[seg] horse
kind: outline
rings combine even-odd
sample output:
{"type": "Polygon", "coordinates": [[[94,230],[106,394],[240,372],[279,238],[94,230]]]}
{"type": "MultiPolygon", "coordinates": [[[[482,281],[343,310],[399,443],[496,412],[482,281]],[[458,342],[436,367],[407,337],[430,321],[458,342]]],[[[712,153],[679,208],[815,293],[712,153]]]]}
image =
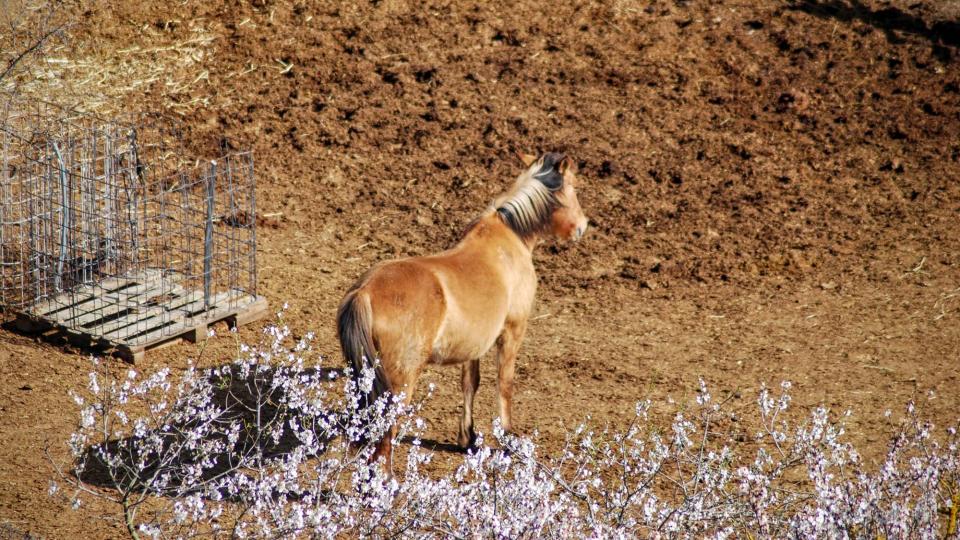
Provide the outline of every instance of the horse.
{"type": "MultiPolygon", "coordinates": [[[[533,249],[543,239],[550,236],[577,242],[589,226],[576,194],[577,168],[572,159],[560,153],[547,153],[537,156],[517,153],[526,168],[516,179],[513,185],[467,226],[461,240],[452,248],[438,254],[380,262],[362,276],[347,292],[337,311],[337,331],[343,355],[352,369],[352,375],[358,383],[364,368],[374,368],[375,378],[360,402],[370,404],[384,394],[402,395],[407,405],[412,398],[420,373],[428,364],[461,365],[464,403],[457,442],[462,448],[472,448],[477,438],[473,425],[473,399],[479,385],[479,360],[496,344],[497,382],[499,415],[504,431],[512,431],[512,402],[515,362],[534,304],[537,279],[533,263],[533,249]]],[[[377,444],[370,461],[384,457],[387,470],[392,470],[392,441],[397,431],[394,425],[377,444]]]]}

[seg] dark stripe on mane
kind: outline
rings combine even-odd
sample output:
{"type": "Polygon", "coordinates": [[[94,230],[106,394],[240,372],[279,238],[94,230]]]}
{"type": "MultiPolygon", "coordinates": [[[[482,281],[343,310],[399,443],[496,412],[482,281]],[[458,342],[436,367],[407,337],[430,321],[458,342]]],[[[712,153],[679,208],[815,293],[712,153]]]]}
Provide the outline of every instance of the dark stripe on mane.
{"type": "Polygon", "coordinates": [[[556,168],[565,155],[556,153],[547,153],[540,157],[530,172],[525,182],[515,187],[512,196],[500,203],[496,210],[501,219],[519,236],[525,240],[543,231],[549,225],[550,217],[560,204],[555,194],[563,186],[563,176],[556,168]]]}
{"type": "Polygon", "coordinates": [[[546,153],[537,162],[543,162],[539,169],[532,175],[552,191],[557,191],[562,187],[563,181],[563,176],[558,170],[559,163],[565,158],[565,154],[555,153],[546,153]]]}

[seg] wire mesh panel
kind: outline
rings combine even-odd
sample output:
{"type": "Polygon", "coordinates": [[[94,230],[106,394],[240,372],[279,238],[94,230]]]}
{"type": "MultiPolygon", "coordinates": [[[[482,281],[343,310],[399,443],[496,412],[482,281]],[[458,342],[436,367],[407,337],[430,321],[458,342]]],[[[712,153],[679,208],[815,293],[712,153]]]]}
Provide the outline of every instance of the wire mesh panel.
{"type": "Polygon", "coordinates": [[[0,302],[6,310],[134,351],[203,328],[212,321],[230,317],[249,318],[265,309],[265,301],[256,294],[255,178],[251,154],[233,153],[212,161],[189,160],[174,134],[155,121],[128,125],[70,113],[49,105],[4,98],[0,114],[0,302]]]}

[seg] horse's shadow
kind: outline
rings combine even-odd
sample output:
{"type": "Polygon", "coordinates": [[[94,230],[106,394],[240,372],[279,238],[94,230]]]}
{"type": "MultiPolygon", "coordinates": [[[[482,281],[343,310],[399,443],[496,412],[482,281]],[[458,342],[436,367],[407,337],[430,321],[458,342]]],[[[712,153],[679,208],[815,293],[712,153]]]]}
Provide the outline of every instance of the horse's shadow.
{"type": "Polygon", "coordinates": [[[465,448],[453,443],[437,441],[438,440],[427,438],[415,438],[411,436],[408,436],[401,439],[400,443],[413,444],[417,439],[419,442],[419,446],[432,452],[440,452],[449,453],[466,454],[468,450],[465,448]]]}
{"type": "MultiPolygon", "coordinates": [[[[254,370],[246,377],[214,375],[210,370],[204,374],[210,390],[209,398],[205,403],[221,410],[214,421],[223,429],[213,429],[201,443],[215,450],[198,451],[188,434],[201,428],[199,423],[210,421],[193,416],[182,424],[166,424],[155,430],[93,445],[86,448],[72,473],[79,480],[90,485],[127,492],[146,491],[156,495],[183,495],[209,486],[228,475],[240,473],[236,456],[255,456],[261,462],[287,455],[305,445],[289,426],[290,420],[295,418],[302,430],[312,430],[315,443],[307,450],[320,449],[311,455],[320,455],[335,438],[315,423],[314,418],[290,406],[284,385],[272,385],[274,368],[254,370]],[[240,426],[231,436],[225,427],[230,425],[240,426]]],[[[298,375],[315,377],[328,381],[344,376],[344,369],[303,369],[298,375]]]]}

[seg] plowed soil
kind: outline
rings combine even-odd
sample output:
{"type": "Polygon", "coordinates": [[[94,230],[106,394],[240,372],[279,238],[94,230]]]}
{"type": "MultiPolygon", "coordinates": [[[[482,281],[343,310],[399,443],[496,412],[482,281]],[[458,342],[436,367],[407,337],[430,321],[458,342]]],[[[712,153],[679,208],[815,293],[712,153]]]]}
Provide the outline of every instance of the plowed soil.
{"type": "MultiPolygon", "coordinates": [[[[693,396],[701,376],[717,395],[740,392],[733,405],[749,409],[761,384],[791,380],[797,417],[821,403],[838,413],[850,409],[850,437],[870,453],[881,452],[895,424],[882,413],[916,399],[923,414],[941,426],[956,422],[960,406],[960,2],[851,0],[780,2],[620,0],[580,5],[521,1],[508,8],[466,1],[340,3],[248,1],[94,2],[73,7],[73,41],[103,51],[126,50],[152,35],[186,36],[198,24],[212,35],[197,83],[173,92],[160,83],[146,84],[126,96],[126,109],[178,111],[190,146],[203,158],[231,149],[252,149],[257,160],[260,288],[275,306],[290,303],[284,319],[296,332],[317,331],[320,351],[339,364],[333,317],[344,290],[377,260],[433,252],[453,245],[461,231],[521,170],[511,151],[565,151],[580,164],[580,200],[593,226],[580,244],[543,243],[534,255],[540,278],[538,306],[520,356],[514,410],[518,431],[538,434],[547,451],[561,445],[564,431],[589,415],[596,424],[623,425],[640,398],[683,401],[693,396]]],[[[85,353],[3,329],[0,342],[0,534],[62,538],[123,536],[120,524],[94,519],[104,508],[68,511],[46,493],[53,471],[42,449],[61,460],[78,412],[66,392],[82,386],[91,367],[85,353]]],[[[439,387],[426,407],[427,438],[438,445],[438,470],[454,466],[460,455],[452,451],[460,407],[459,370],[436,368],[424,376],[439,387]]],[[[482,432],[495,413],[493,361],[485,357],[476,414],[482,432]]],[[[183,367],[196,350],[187,344],[149,354],[140,368],[183,367]]],[[[211,363],[228,361],[233,341],[218,337],[204,355],[211,363]]],[[[258,323],[240,332],[255,341],[258,323]]]]}

